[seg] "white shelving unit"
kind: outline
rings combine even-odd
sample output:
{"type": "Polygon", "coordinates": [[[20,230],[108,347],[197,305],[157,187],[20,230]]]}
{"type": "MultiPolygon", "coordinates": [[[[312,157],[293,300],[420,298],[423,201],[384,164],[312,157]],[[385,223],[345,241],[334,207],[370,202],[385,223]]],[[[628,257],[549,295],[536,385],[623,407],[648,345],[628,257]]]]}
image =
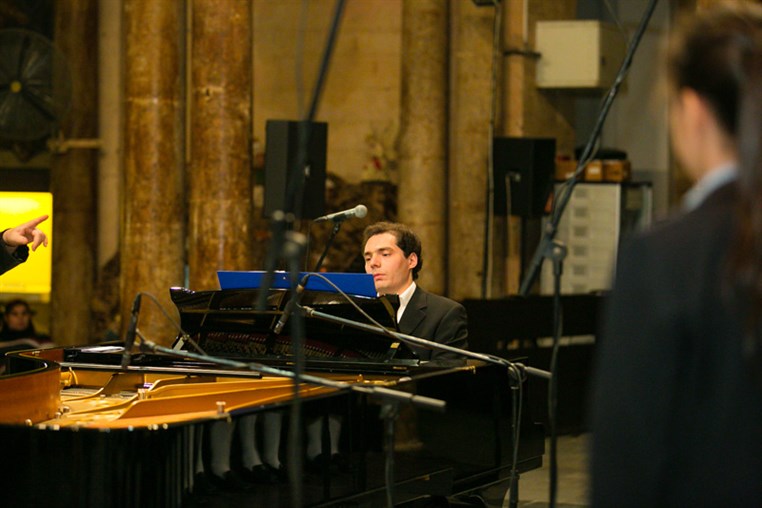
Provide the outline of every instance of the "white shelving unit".
{"type": "MultiPolygon", "coordinates": [[[[610,289],[620,240],[625,235],[650,224],[652,213],[652,189],[649,183],[579,183],[575,188],[560,222],[556,238],[567,246],[568,252],[563,264],[561,287],[562,294],[577,294],[610,289]]],[[[545,259],[541,274],[541,294],[553,294],[553,275],[551,263],[545,259]]]]}

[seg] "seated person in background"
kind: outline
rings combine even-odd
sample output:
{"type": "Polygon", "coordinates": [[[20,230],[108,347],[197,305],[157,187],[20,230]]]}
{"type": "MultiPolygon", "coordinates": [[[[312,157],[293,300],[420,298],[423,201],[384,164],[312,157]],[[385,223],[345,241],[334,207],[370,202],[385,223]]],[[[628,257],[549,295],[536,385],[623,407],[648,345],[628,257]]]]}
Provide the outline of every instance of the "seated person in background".
{"type": "Polygon", "coordinates": [[[29,253],[29,248],[27,245],[31,243],[31,248],[34,252],[40,244],[47,246],[48,242],[46,235],[41,230],[37,229],[37,225],[46,220],[48,216],[44,215],[13,228],[7,229],[0,233],[0,274],[5,272],[26,261],[29,253]]]}
{"type": "Polygon", "coordinates": [[[28,302],[21,299],[15,299],[7,303],[4,310],[2,327],[0,330],[0,347],[4,348],[11,342],[15,342],[21,345],[27,345],[33,347],[48,345],[50,341],[49,337],[37,333],[32,320],[33,312],[28,302]]]}
{"type": "MultiPolygon", "coordinates": [[[[209,429],[210,450],[208,479],[215,488],[230,491],[248,491],[256,484],[274,484],[287,481],[285,467],[281,464],[279,455],[281,436],[281,427],[282,413],[278,411],[267,411],[260,414],[251,414],[240,417],[233,422],[221,421],[212,423],[209,429]],[[231,448],[236,430],[238,434],[240,447],[235,453],[240,455],[234,459],[231,448]],[[258,419],[261,424],[263,450],[260,453],[257,436],[258,419]],[[233,462],[238,462],[239,468],[233,468],[233,462]]],[[[197,473],[203,472],[203,465],[198,465],[197,473]]]]}
{"type": "MultiPolygon", "coordinates": [[[[453,300],[427,292],[415,283],[422,266],[422,242],[411,229],[401,223],[380,222],[368,226],[364,232],[363,250],[366,273],[372,274],[378,294],[398,294],[401,302],[397,313],[397,319],[400,331],[405,334],[463,349],[468,347],[467,315],[464,307],[453,300]]],[[[338,452],[338,444],[341,427],[341,417],[333,414],[328,416],[328,429],[330,436],[330,460],[323,454],[321,436],[322,429],[321,420],[314,421],[308,425],[308,439],[307,450],[308,464],[331,465],[342,460],[338,452]]],[[[411,347],[421,360],[438,361],[450,361],[463,359],[458,355],[450,352],[436,351],[418,347],[411,347]]]]}

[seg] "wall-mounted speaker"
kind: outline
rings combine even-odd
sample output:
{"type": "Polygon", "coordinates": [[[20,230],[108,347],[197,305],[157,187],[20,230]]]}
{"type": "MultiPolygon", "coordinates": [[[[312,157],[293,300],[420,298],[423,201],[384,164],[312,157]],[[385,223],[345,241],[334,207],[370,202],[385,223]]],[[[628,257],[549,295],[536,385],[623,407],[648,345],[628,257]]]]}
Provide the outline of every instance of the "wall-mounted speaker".
{"type": "Polygon", "coordinates": [[[323,122],[306,122],[286,120],[267,120],[266,124],[264,217],[269,217],[277,210],[297,214],[299,218],[312,219],[323,215],[325,207],[326,157],[328,124],[323,122]],[[297,168],[297,158],[300,145],[303,141],[301,136],[305,136],[307,141],[304,164],[297,168]]]}
{"type": "Polygon", "coordinates": [[[493,173],[495,189],[494,198],[494,213],[499,216],[514,215],[530,218],[542,216],[552,187],[555,170],[555,156],[556,144],[554,138],[534,138],[498,137],[493,139],[493,173]]]}

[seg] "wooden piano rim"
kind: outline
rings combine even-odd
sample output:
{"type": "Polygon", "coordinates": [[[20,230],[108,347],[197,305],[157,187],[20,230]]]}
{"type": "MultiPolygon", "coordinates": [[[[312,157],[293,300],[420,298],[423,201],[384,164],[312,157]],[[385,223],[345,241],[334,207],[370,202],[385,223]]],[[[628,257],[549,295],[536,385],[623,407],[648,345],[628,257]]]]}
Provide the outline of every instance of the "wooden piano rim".
{"type": "MultiPolygon", "coordinates": [[[[232,381],[272,384],[273,378],[262,379],[261,374],[252,372],[242,376],[223,371],[203,375],[218,379],[215,390],[204,393],[193,393],[192,385],[199,383],[193,380],[188,394],[155,400],[149,392],[144,399],[136,396],[121,403],[108,405],[101,409],[76,411],[84,417],[80,420],[66,418],[62,413],[73,399],[62,398],[65,374],[71,375],[75,367],[63,361],[65,347],[48,350],[27,350],[8,354],[32,363],[32,367],[10,375],[0,376],[0,424],[36,426],[45,430],[151,429],[165,429],[171,426],[221,419],[282,405],[292,398],[292,386],[284,386],[277,389],[262,387],[253,387],[246,390],[231,390],[232,381]],[[221,410],[216,405],[216,400],[226,401],[221,410]],[[86,415],[97,415],[88,420],[86,415]]],[[[132,389],[142,377],[160,375],[160,369],[129,369],[124,371],[107,365],[100,369],[90,365],[84,367],[78,374],[89,371],[112,380],[94,386],[101,389],[113,380],[118,392],[131,382],[132,389]]],[[[336,389],[305,385],[300,391],[305,398],[316,398],[329,395],[336,389]]],[[[198,376],[197,372],[179,372],[175,370],[164,374],[192,379],[198,376]]],[[[80,398],[98,402],[99,390],[90,395],[80,398]]],[[[280,383],[290,385],[291,381],[285,378],[280,383]]]]}
{"type": "Polygon", "coordinates": [[[25,350],[12,352],[7,355],[19,357],[32,363],[33,367],[22,372],[0,376],[0,423],[21,424],[29,425],[52,418],[58,410],[60,403],[60,365],[49,357],[56,355],[46,353],[46,350],[25,350]]]}

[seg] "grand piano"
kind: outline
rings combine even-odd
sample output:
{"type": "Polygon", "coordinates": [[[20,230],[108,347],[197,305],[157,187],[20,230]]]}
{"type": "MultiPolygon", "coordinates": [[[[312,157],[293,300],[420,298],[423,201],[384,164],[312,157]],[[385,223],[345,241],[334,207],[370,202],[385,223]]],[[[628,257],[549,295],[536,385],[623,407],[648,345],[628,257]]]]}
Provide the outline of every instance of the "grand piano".
{"type": "MultiPolygon", "coordinates": [[[[175,345],[178,355],[152,351],[134,354],[127,370],[120,367],[124,347],[119,343],[16,352],[5,357],[5,373],[0,378],[0,433],[10,474],[2,476],[4,504],[8,506],[103,506],[180,507],[192,502],[198,464],[204,461],[203,429],[209,424],[263,411],[288,410],[294,399],[293,379],[260,372],[256,364],[291,370],[295,360],[288,331],[276,336],[270,331],[291,297],[290,290],[272,289],[267,293],[265,310],[257,310],[261,290],[241,288],[202,292],[173,287],[170,294],[180,314],[183,331],[175,345]],[[215,362],[184,357],[197,346],[209,356],[257,363],[241,369],[221,366],[215,362]]],[[[401,505],[430,497],[464,495],[507,480],[513,464],[514,391],[505,368],[476,361],[437,364],[419,361],[409,347],[391,338],[320,319],[306,318],[304,350],[308,374],[360,386],[381,386],[447,401],[444,413],[403,406],[396,422],[394,499],[401,505]]],[[[382,505],[385,493],[383,427],[379,414],[382,401],[372,395],[303,383],[299,386],[300,401],[314,413],[342,410],[345,417],[341,448],[351,467],[335,474],[305,475],[302,483],[305,506],[382,505]]],[[[352,302],[385,326],[395,330],[396,297],[345,297],[331,292],[306,290],[301,296],[301,303],[326,314],[354,320],[364,319],[352,302]]],[[[520,472],[541,466],[545,434],[527,411],[522,411],[517,467],[520,472]]],[[[247,499],[205,499],[207,505],[222,506],[231,502],[246,502],[251,506],[291,506],[289,485],[273,485],[256,489],[247,499]]]]}

